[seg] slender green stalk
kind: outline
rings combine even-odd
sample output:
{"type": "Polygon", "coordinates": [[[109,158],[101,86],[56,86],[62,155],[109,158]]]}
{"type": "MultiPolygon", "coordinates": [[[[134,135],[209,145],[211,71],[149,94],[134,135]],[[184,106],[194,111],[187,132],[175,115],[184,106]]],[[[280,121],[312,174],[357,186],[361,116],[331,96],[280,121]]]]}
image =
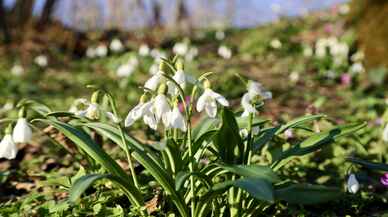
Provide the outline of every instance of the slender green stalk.
{"type": "Polygon", "coordinates": [[[193,160],[192,145],[191,124],[190,117],[188,117],[187,124],[187,137],[189,153],[189,160],[190,158],[189,165],[189,170],[191,174],[190,177],[190,185],[191,203],[191,216],[194,217],[195,215],[196,202],[195,188],[195,183],[194,176],[192,175],[194,170],[193,165],[193,160]]]}
{"type": "Polygon", "coordinates": [[[138,182],[137,176],[135,172],[133,162],[132,164],[131,154],[128,147],[127,142],[124,135],[124,131],[122,127],[119,124],[118,126],[121,136],[122,141],[124,145],[124,150],[126,154],[129,167],[132,177],[135,187],[139,189],[140,186],[138,182]]]}

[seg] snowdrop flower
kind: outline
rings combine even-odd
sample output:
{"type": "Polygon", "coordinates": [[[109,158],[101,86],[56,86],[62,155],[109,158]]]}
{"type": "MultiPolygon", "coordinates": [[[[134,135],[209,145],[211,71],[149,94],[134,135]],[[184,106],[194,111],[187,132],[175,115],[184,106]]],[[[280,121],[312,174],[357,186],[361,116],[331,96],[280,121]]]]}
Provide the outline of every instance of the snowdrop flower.
{"type": "Polygon", "coordinates": [[[108,53],[108,49],[105,44],[101,44],[96,48],[95,53],[96,51],[96,56],[101,57],[106,57],[108,53]]]}
{"type": "Polygon", "coordinates": [[[117,38],[116,38],[112,40],[109,47],[110,49],[111,50],[115,52],[121,52],[124,48],[124,46],[121,41],[117,38]]]}
{"type": "Polygon", "coordinates": [[[154,114],[153,110],[153,102],[152,100],[147,102],[147,97],[148,96],[144,95],[140,98],[140,102],[131,110],[129,112],[126,118],[124,123],[125,127],[127,127],[131,126],[134,122],[143,117],[143,119],[144,123],[148,125],[151,128],[155,130],[157,129],[157,121],[154,114]]]}
{"type": "Polygon", "coordinates": [[[20,76],[20,75],[24,74],[24,69],[21,65],[17,64],[15,64],[11,69],[11,73],[16,76],[20,76]]]}
{"type": "Polygon", "coordinates": [[[85,117],[90,119],[92,120],[96,120],[100,118],[100,114],[102,114],[106,116],[109,120],[115,123],[119,123],[121,120],[119,117],[110,112],[105,111],[99,107],[101,106],[94,101],[96,100],[93,100],[94,96],[92,96],[92,102],[90,102],[85,99],[80,99],[76,100],[72,107],[70,108],[73,113],[81,117],[85,117]],[[82,110],[78,110],[77,106],[81,104],[86,105],[86,109],[82,110]]]}
{"type": "Polygon", "coordinates": [[[225,33],[226,32],[222,31],[218,30],[220,31],[216,31],[215,36],[216,39],[221,41],[222,40],[225,38],[225,33]]]}
{"type": "Polygon", "coordinates": [[[186,122],[183,115],[181,113],[178,107],[179,106],[174,106],[174,108],[173,108],[168,115],[168,128],[176,129],[180,129],[181,131],[186,132],[187,129],[186,122]]]}
{"type": "Polygon", "coordinates": [[[46,56],[44,55],[40,55],[36,57],[35,57],[34,61],[38,66],[42,67],[46,67],[48,64],[48,60],[46,56]]]}
{"type": "Polygon", "coordinates": [[[350,9],[350,6],[348,4],[344,4],[339,7],[339,12],[341,15],[345,15],[349,13],[350,9]]]}
{"type": "Polygon", "coordinates": [[[360,187],[358,180],[357,180],[355,175],[354,174],[350,174],[347,182],[347,188],[349,192],[354,194],[357,193],[360,187]]]}
{"type": "Polygon", "coordinates": [[[270,42],[270,46],[275,49],[280,49],[282,46],[282,44],[280,40],[278,39],[274,39],[270,42]]]}
{"type": "Polygon", "coordinates": [[[336,41],[330,46],[330,54],[334,57],[338,58],[342,58],[346,59],[348,57],[349,49],[348,45],[345,43],[340,43],[336,41]]]}
{"type": "Polygon", "coordinates": [[[357,62],[353,64],[352,64],[350,68],[350,72],[354,74],[357,74],[362,73],[366,70],[365,69],[362,63],[361,62],[357,62]]]}
{"type": "Polygon", "coordinates": [[[223,96],[218,93],[217,93],[210,89],[210,83],[207,79],[204,84],[205,89],[203,93],[198,99],[196,106],[197,112],[201,112],[205,109],[206,112],[209,117],[213,118],[216,116],[217,112],[217,102],[223,106],[229,106],[229,104],[227,100],[223,96]]]}
{"type": "Polygon", "coordinates": [[[14,108],[14,104],[10,101],[7,101],[0,109],[0,113],[9,111],[13,109],[14,108]]]}
{"type": "Polygon", "coordinates": [[[165,58],[166,58],[166,54],[162,51],[159,50],[155,48],[156,49],[152,49],[150,55],[151,53],[151,55],[155,60],[160,61],[160,59],[165,58]]]}
{"type": "Polygon", "coordinates": [[[160,83],[166,78],[163,77],[164,71],[163,72],[164,67],[164,63],[162,61],[159,65],[159,68],[157,73],[155,74],[145,82],[144,87],[153,91],[155,91],[160,83]]]}
{"type": "Polygon", "coordinates": [[[87,99],[83,98],[78,98],[80,99],[76,99],[72,104],[69,110],[69,112],[73,113],[74,114],[79,116],[81,115],[83,111],[78,108],[81,105],[87,105],[88,103],[87,99]]]}
{"type": "Polygon", "coordinates": [[[195,47],[191,47],[185,56],[185,59],[188,61],[192,61],[198,54],[198,49],[195,47]]]}
{"type": "Polygon", "coordinates": [[[306,57],[311,57],[313,54],[313,49],[309,46],[305,46],[303,50],[303,55],[306,57]]]}
{"type": "Polygon", "coordinates": [[[173,47],[173,50],[174,54],[181,55],[181,56],[185,56],[186,54],[189,50],[189,46],[187,42],[178,42],[180,43],[176,43],[173,47]]]}
{"type": "Polygon", "coordinates": [[[291,72],[289,77],[291,82],[295,83],[298,82],[300,77],[298,72],[294,71],[292,72],[291,72]]]}
{"type": "Polygon", "coordinates": [[[355,62],[359,62],[363,60],[365,56],[363,52],[362,51],[358,51],[351,56],[351,61],[355,62]]]}
{"type": "Polygon", "coordinates": [[[27,143],[31,140],[32,136],[32,131],[27,122],[26,118],[22,117],[20,118],[18,118],[17,122],[13,130],[12,137],[13,141],[16,143],[27,143]]]}
{"type": "Polygon", "coordinates": [[[15,158],[18,151],[17,147],[13,140],[11,135],[8,133],[6,133],[6,134],[3,138],[0,143],[0,159],[3,158],[10,160],[15,158]]]}
{"type": "Polygon", "coordinates": [[[171,110],[171,109],[166,96],[165,94],[167,91],[167,85],[165,84],[161,84],[159,87],[157,96],[155,97],[153,107],[154,105],[154,109],[157,122],[162,121],[165,126],[168,127],[169,125],[169,114],[171,110]]]}
{"type": "Polygon", "coordinates": [[[384,128],[382,135],[382,138],[384,142],[388,142],[388,123],[387,123],[384,128]]]}
{"type": "Polygon", "coordinates": [[[97,56],[96,51],[96,49],[92,47],[88,47],[86,51],[86,56],[89,58],[93,58],[97,56]]]}
{"type": "MultiPolygon", "coordinates": [[[[186,86],[186,78],[185,74],[183,70],[183,63],[179,60],[178,59],[176,66],[177,64],[177,70],[172,78],[178,83],[180,87],[184,90],[186,86]]],[[[169,94],[174,96],[178,95],[178,89],[174,83],[170,81],[167,82],[168,88],[168,92],[169,94]]]]}
{"type": "Polygon", "coordinates": [[[150,66],[149,70],[149,74],[154,75],[158,73],[159,69],[159,63],[155,62],[150,66]]]}
{"type": "Polygon", "coordinates": [[[230,59],[232,56],[232,52],[229,48],[224,45],[223,45],[219,47],[218,50],[218,55],[225,59],[230,59]]]}
{"type": "Polygon", "coordinates": [[[120,65],[116,71],[117,76],[120,77],[128,77],[134,72],[135,68],[132,64],[127,63],[125,64],[120,65]]]}
{"type": "MultiPolygon", "coordinates": [[[[243,139],[247,138],[249,133],[247,128],[242,128],[244,129],[240,129],[239,133],[240,135],[243,139]]],[[[253,126],[252,129],[252,135],[254,136],[258,135],[260,131],[260,127],[258,126],[253,126]]]]}
{"type": "Polygon", "coordinates": [[[140,56],[148,56],[150,53],[150,49],[148,45],[146,44],[141,44],[139,48],[138,52],[140,56]]]}
{"type": "Polygon", "coordinates": [[[241,116],[242,117],[246,117],[250,115],[248,114],[256,114],[257,112],[253,102],[259,98],[257,97],[259,97],[264,100],[273,98],[272,97],[272,93],[270,91],[266,91],[260,83],[252,81],[250,81],[249,80],[247,89],[248,89],[247,93],[244,94],[241,100],[241,106],[242,106],[244,110],[241,116]]]}

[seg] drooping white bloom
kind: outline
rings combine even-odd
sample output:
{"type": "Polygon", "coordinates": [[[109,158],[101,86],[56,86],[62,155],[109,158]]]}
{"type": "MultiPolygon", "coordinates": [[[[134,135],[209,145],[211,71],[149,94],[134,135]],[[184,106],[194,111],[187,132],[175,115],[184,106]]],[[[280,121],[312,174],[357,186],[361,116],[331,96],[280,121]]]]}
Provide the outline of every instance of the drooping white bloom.
{"type": "Polygon", "coordinates": [[[354,74],[357,74],[362,73],[366,70],[365,69],[362,63],[361,62],[357,62],[353,64],[352,64],[350,68],[350,72],[354,74]]]}
{"type": "Polygon", "coordinates": [[[153,105],[157,122],[162,121],[165,126],[168,127],[169,125],[169,114],[171,110],[171,108],[168,102],[167,97],[163,94],[159,93],[155,98],[154,101],[154,105],[153,105]]]}
{"type": "Polygon", "coordinates": [[[97,56],[96,51],[96,49],[92,47],[88,47],[86,51],[86,56],[89,58],[93,58],[97,56]]]}
{"type": "Polygon", "coordinates": [[[383,141],[388,142],[388,123],[387,123],[383,131],[382,136],[383,141]]]}
{"type": "Polygon", "coordinates": [[[116,38],[112,40],[109,47],[111,51],[112,50],[114,52],[120,52],[124,49],[124,45],[122,44],[121,40],[120,40],[117,38],[116,38]]]}
{"type": "Polygon", "coordinates": [[[201,112],[205,109],[206,112],[209,117],[213,118],[216,116],[217,112],[217,102],[222,105],[227,107],[228,105],[229,107],[229,102],[223,96],[218,93],[215,92],[205,85],[205,89],[203,93],[198,99],[196,106],[197,112],[201,112]]]}
{"type": "Polygon", "coordinates": [[[215,37],[216,39],[221,41],[222,40],[225,38],[225,32],[223,31],[218,30],[217,32],[216,30],[215,37]]]}
{"type": "Polygon", "coordinates": [[[125,120],[125,126],[128,127],[132,125],[135,121],[143,117],[143,119],[144,123],[148,125],[151,128],[155,130],[157,129],[157,121],[153,112],[153,100],[146,102],[140,102],[131,110],[129,112],[125,120]]]}
{"type": "Polygon", "coordinates": [[[119,77],[128,77],[134,72],[135,68],[132,64],[127,63],[125,64],[120,65],[116,71],[116,75],[119,77]]]}
{"type": "Polygon", "coordinates": [[[108,49],[106,45],[105,44],[101,44],[96,48],[95,53],[96,51],[96,56],[101,57],[106,57],[108,53],[108,49]]]}
{"type": "Polygon", "coordinates": [[[69,112],[71,112],[78,116],[82,117],[86,117],[90,119],[95,120],[100,118],[100,114],[104,115],[111,121],[115,123],[119,123],[122,119],[115,115],[111,112],[107,111],[105,111],[99,107],[101,106],[96,103],[92,103],[87,100],[83,98],[82,98],[75,100],[71,107],[70,106],[69,112]],[[81,111],[78,107],[79,105],[83,105],[86,106],[86,109],[82,110],[81,111]]]}
{"type": "Polygon", "coordinates": [[[151,90],[155,91],[160,83],[164,78],[162,74],[164,73],[163,71],[159,70],[157,70],[159,71],[155,74],[145,82],[144,87],[151,90]]]}
{"type": "Polygon", "coordinates": [[[174,108],[170,112],[168,116],[168,128],[176,129],[180,129],[181,131],[186,132],[187,128],[185,119],[184,118],[184,117],[179,110],[178,106],[174,106],[174,108]]]}
{"type": "Polygon", "coordinates": [[[219,47],[217,53],[218,51],[218,55],[225,59],[230,59],[232,57],[232,53],[231,49],[230,49],[224,45],[223,45],[219,47]]]}
{"type": "Polygon", "coordinates": [[[248,83],[247,92],[243,96],[241,100],[241,106],[242,106],[244,110],[241,116],[246,117],[250,115],[248,114],[255,114],[258,112],[257,111],[252,102],[255,98],[260,97],[264,100],[273,98],[272,97],[272,93],[269,91],[265,90],[261,84],[259,82],[249,81],[248,83]]]}
{"type": "Polygon", "coordinates": [[[27,120],[24,118],[19,118],[13,130],[12,136],[15,143],[27,143],[31,140],[32,136],[32,131],[28,124],[27,120]]]}
{"type": "Polygon", "coordinates": [[[357,180],[355,175],[354,174],[350,174],[347,182],[347,188],[349,192],[354,194],[357,193],[360,187],[358,180],[357,180]]]}
{"type": "Polygon", "coordinates": [[[158,73],[159,69],[159,63],[155,62],[154,62],[149,69],[149,74],[154,75],[158,73]]]}
{"type": "Polygon", "coordinates": [[[278,39],[273,39],[272,41],[271,39],[270,46],[274,49],[280,49],[282,46],[282,44],[280,40],[278,39]]]}
{"type": "MultiPolygon", "coordinates": [[[[173,77],[172,77],[179,85],[183,90],[186,86],[186,77],[184,71],[182,69],[178,69],[175,73],[173,77]]],[[[167,82],[168,88],[168,93],[175,96],[176,95],[178,94],[178,89],[174,83],[169,81],[167,82]]]]}
{"type": "Polygon", "coordinates": [[[189,50],[189,44],[186,42],[180,42],[176,43],[173,47],[173,52],[178,55],[185,56],[186,54],[189,50]]]}
{"type": "Polygon", "coordinates": [[[24,74],[24,69],[21,65],[17,64],[15,64],[11,69],[11,73],[16,76],[20,76],[20,75],[24,74]]]}
{"type": "Polygon", "coordinates": [[[80,99],[76,99],[72,104],[69,110],[69,112],[70,112],[76,115],[79,115],[83,113],[83,110],[80,110],[79,107],[81,105],[86,105],[88,104],[88,100],[84,98],[78,98],[80,99]]]}
{"type": "Polygon", "coordinates": [[[48,60],[46,56],[44,55],[40,55],[36,57],[35,56],[34,62],[41,67],[46,67],[48,64],[48,60]]]}
{"type": "Polygon", "coordinates": [[[10,134],[6,134],[3,138],[0,143],[0,159],[3,158],[10,160],[15,158],[18,150],[17,147],[10,134]]]}
{"type": "Polygon", "coordinates": [[[140,56],[148,56],[150,53],[150,49],[148,45],[146,44],[141,44],[139,48],[138,52],[140,56]]]}

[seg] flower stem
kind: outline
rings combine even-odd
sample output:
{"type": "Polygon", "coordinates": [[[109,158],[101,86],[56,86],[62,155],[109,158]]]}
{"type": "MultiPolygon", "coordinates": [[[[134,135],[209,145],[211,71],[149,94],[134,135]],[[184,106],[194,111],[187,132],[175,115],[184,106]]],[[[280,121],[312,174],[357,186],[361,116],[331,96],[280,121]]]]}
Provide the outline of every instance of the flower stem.
{"type": "Polygon", "coordinates": [[[138,188],[140,187],[138,181],[131,158],[131,154],[128,147],[127,143],[125,139],[124,132],[123,128],[119,125],[118,127],[120,131],[122,142],[124,146],[124,150],[126,154],[129,167],[132,177],[135,187],[138,188]]]}

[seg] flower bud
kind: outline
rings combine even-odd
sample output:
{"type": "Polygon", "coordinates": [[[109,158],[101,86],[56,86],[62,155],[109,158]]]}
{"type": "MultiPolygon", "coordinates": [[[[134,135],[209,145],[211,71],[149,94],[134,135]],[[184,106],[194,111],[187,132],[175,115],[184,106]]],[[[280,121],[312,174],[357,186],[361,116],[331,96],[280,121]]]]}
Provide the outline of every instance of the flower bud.
{"type": "Polygon", "coordinates": [[[32,137],[32,131],[28,124],[27,120],[24,118],[19,118],[13,130],[13,135],[12,133],[13,141],[16,143],[26,143],[30,141],[32,137]]]}
{"type": "Polygon", "coordinates": [[[205,89],[210,89],[211,85],[210,81],[206,79],[204,82],[204,84],[203,84],[205,89]]]}
{"type": "Polygon", "coordinates": [[[162,83],[161,86],[160,84],[157,92],[159,94],[163,94],[164,96],[167,92],[168,91],[166,83],[162,83]]]}
{"type": "Polygon", "coordinates": [[[347,187],[349,192],[354,194],[357,193],[360,187],[358,180],[357,180],[355,175],[354,174],[350,174],[347,182],[347,187]]]}
{"type": "Polygon", "coordinates": [[[184,67],[183,62],[180,58],[176,61],[175,65],[177,70],[184,70],[184,67]]]}

